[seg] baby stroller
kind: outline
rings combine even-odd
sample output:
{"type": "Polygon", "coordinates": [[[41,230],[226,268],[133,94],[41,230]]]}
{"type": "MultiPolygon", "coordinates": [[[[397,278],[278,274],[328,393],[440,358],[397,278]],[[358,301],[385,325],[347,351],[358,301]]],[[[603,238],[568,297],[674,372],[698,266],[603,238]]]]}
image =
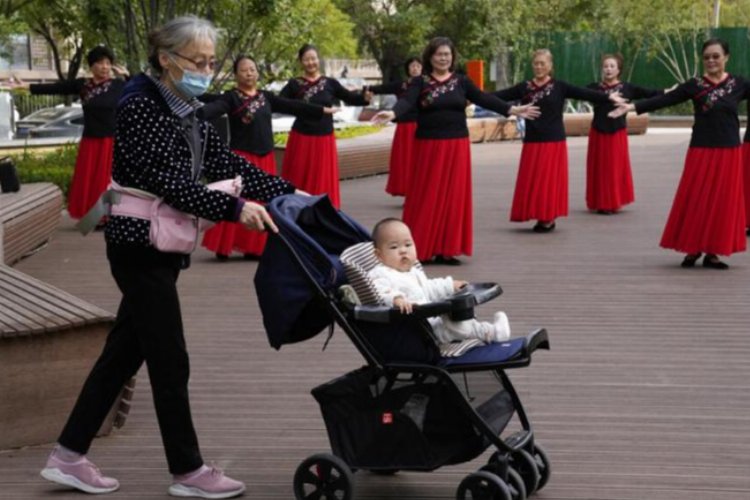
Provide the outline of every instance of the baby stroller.
{"type": "Polygon", "coordinates": [[[267,207],[280,231],[270,237],[254,278],[269,343],[277,349],[286,344],[303,341],[328,329],[329,340],[337,323],[366,360],[366,365],[311,390],[320,407],[334,454],[322,453],[308,457],[297,467],[293,484],[295,499],[353,499],[354,486],[353,471],[361,469],[388,476],[400,470],[425,471],[473,460],[491,446],[495,449],[487,464],[461,481],[455,494],[457,499],[522,500],[544,487],[550,476],[550,464],[544,449],[537,443],[529,420],[505,369],[527,367],[536,348],[550,348],[546,330],[540,329],[520,338],[487,345],[473,339],[440,347],[434,342],[427,317],[449,313],[454,320],[472,318],[474,306],[498,297],[503,291],[494,283],[474,283],[445,301],[417,306],[411,316],[379,304],[376,290],[368,284],[366,271],[375,258],[369,232],[330,204],[329,198],[289,195],[275,198],[267,207]]]}

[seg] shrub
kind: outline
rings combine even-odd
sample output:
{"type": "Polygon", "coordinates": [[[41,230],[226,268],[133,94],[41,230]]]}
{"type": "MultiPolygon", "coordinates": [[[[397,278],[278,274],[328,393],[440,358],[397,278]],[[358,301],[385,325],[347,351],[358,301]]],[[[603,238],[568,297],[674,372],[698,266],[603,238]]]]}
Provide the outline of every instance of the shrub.
{"type": "Polygon", "coordinates": [[[11,156],[18,170],[19,179],[21,183],[42,182],[51,182],[57,185],[66,197],[74,169],[78,150],[77,144],[72,143],[61,147],[52,152],[40,154],[34,153],[27,150],[20,154],[11,156]]]}
{"type": "MultiPolygon", "coordinates": [[[[384,127],[379,125],[365,125],[361,126],[353,126],[334,130],[334,134],[337,139],[345,139],[368,135],[379,131],[384,127]]],[[[274,142],[276,146],[285,146],[288,139],[288,132],[278,132],[274,134],[274,142]]]]}

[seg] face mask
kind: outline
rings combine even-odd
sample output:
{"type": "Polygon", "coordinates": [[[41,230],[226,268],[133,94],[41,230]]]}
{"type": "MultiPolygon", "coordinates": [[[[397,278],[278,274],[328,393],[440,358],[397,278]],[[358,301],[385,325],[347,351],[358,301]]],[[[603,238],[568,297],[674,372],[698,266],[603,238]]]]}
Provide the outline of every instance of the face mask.
{"type": "Polygon", "coordinates": [[[206,75],[192,71],[183,69],[175,62],[178,66],[184,72],[180,80],[175,80],[170,73],[169,75],[177,90],[184,96],[190,98],[198,97],[206,92],[212,80],[212,75],[206,75]]]}

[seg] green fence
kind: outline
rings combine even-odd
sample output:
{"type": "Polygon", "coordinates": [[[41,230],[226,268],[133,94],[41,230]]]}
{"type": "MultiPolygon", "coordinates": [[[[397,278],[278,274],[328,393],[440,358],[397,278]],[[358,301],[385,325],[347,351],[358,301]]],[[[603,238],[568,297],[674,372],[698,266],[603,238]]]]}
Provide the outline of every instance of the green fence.
{"type": "MultiPolygon", "coordinates": [[[[564,32],[551,34],[546,37],[549,41],[546,45],[554,54],[555,77],[579,85],[583,85],[599,79],[600,56],[605,53],[618,51],[617,44],[605,34],[564,32]]],[[[648,46],[637,52],[624,46],[620,50],[625,60],[625,75],[629,81],[645,86],[656,88],[668,87],[676,83],[675,77],[652,55],[648,53],[648,46]]],[[[728,70],[730,73],[750,77],[750,33],[748,28],[722,28],[710,30],[710,35],[724,39],[729,43],[731,51],[728,70]]],[[[691,33],[684,36],[671,39],[676,47],[684,47],[691,63],[694,51],[691,33]]],[[[525,78],[531,78],[530,58],[531,52],[524,54],[515,54],[515,63],[523,68],[525,78]]],[[[697,44],[698,52],[706,36],[699,34],[697,44]]]]}

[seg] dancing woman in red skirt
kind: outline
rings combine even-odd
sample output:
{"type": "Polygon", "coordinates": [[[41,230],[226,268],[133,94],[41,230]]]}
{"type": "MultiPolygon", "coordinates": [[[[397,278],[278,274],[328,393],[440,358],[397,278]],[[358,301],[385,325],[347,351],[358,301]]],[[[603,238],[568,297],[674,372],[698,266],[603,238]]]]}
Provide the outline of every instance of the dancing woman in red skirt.
{"type": "Polygon", "coordinates": [[[568,157],[565,131],[563,121],[563,110],[566,97],[604,104],[611,101],[618,102],[623,99],[616,93],[608,94],[575,86],[552,77],[553,61],[551,51],[542,48],[534,53],[532,64],[534,76],[532,80],[522,82],[512,87],[492,94],[502,99],[537,105],[541,111],[541,117],[527,125],[523,145],[510,217],[510,221],[519,222],[536,219],[535,232],[546,233],[555,229],[555,218],[568,215],[568,157]]]}
{"type": "MultiPolygon", "coordinates": [[[[396,120],[397,125],[394,135],[390,157],[388,182],[384,191],[394,196],[405,196],[408,189],[409,182],[414,165],[415,137],[417,122],[417,110],[413,109],[396,120]]],[[[395,94],[398,99],[404,95],[408,86],[409,79],[420,76],[422,72],[422,64],[419,58],[413,57],[406,61],[404,69],[407,76],[406,80],[368,87],[366,91],[376,94],[395,94]]]]}
{"type": "MultiPolygon", "coordinates": [[[[614,214],[622,207],[634,201],[634,191],[628,145],[627,125],[625,116],[613,120],[606,115],[614,109],[612,102],[594,104],[594,116],[590,127],[587,157],[586,202],[589,209],[601,214],[614,214]]],[[[663,90],[646,89],[620,80],[623,63],[622,57],[618,54],[605,54],[602,58],[602,81],[590,84],[587,88],[609,94],[615,92],[628,100],[652,97],[663,94],[663,90]]]]}
{"type": "MultiPolygon", "coordinates": [[[[298,116],[292,127],[286,147],[282,168],[282,177],[293,183],[300,189],[313,194],[327,193],[335,207],[340,207],[338,158],[333,128],[333,117],[327,114],[318,119],[298,116]]],[[[299,100],[326,107],[331,107],[336,99],[351,105],[366,105],[367,101],[361,93],[354,93],[345,88],[335,79],[320,75],[318,50],[312,45],[306,44],[298,51],[298,59],[304,70],[303,76],[289,80],[280,93],[282,97],[299,100]]]]}
{"type": "MultiPolygon", "coordinates": [[[[748,125],[747,125],[742,148],[743,152],[744,188],[745,203],[746,223],[747,227],[746,234],[750,237],[750,112],[749,114],[748,125]]],[[[750,102],[749,100],[748,105],[750,110],[750,102]]]]}
{"type": "Polygon", "coordinates": [[[465,76],[453,72],[457,54],[454,45],[449,38],[439,37],[431,40],[424,51],[422,61],[425,75],[411,80],[406,92],[399,100],[392,111],[382,111],[376,115],[375,121],[386,121],[401,117],[413,108],[417,108],[416,158],[412,177],[404,205],[403,220],[412,229],[419,259],[424,262],[431,261],[452,265],[460,264],[456,255],[472,255],[472,200],[470,147],[465,109],[469,101],[507,116],[511,114],[532,119],[539,115],[539,109],[531,105],[513,106],[480,90],[465,76]]]}
{"type": "MultiPolygon", "coordinates": [[[[230,149],[267,173],[276,175],[276,164],[273,151],[274,147],[272,124],[272,113],[278,112],[301,116],[318,121],[325,113],[332,114],[335,109],[278,97],[270,92],[259,90],[257,86],[259,74],[255,60],[247,55],[237,57],[232,66],[237,86],[219,96],[207,96],[208,103],[199,110],[198,115],[205,119],[213,119],[223,115],[228,115],[230,134],[230,149]]],[[[267,237],[265,232],[251,231],[243,227],[240,223],[220,222],[205,233],[202,245],[216,254],[217,259],[226,260],[233,250],[239,251],[248,259],[256,258],[262,254],[267,237]]]]}
{"type": "Polygon", "coordinates": [[[703,76],[690,79],[667,94],[629,104],[621,104],[609,116],[616,118],[632,110],[642,113],[674,105],[691,99],[693,103],[695,121],[683,172],[663,234],[660,245],[686,254],[681,267],[693,267],[704,252],[703,267],[727,269],[728,265],[720,260],[717,255],[728,255],[746,250],[745,226],[746,222],[738,113],[738,104],[750,94],[750,81],[724,72],[729,56],[729,45],[721,39],[710,39],[703,44],[702,52],[704,72],[703,76]]]}
{"type": "Polygon", "coordinates": [[[74,171],[67,197],[69,215],[75,219],[79,219],[84,216],[110,184],[115,126],[115,111],[125,84],[124,80],[110,78],[113,70],[124,76],[128,73],[124,69],[114,65],[114,55],[108,47],[98,46],[87,53],[87,61],[92,74],[92,78],[80,78],[70,81],[63,81],[50,84],[33,84],[29,86],[31,94],[47,94],[78,95],[81,101],[84,117],[84,127],[74,171]]]}

